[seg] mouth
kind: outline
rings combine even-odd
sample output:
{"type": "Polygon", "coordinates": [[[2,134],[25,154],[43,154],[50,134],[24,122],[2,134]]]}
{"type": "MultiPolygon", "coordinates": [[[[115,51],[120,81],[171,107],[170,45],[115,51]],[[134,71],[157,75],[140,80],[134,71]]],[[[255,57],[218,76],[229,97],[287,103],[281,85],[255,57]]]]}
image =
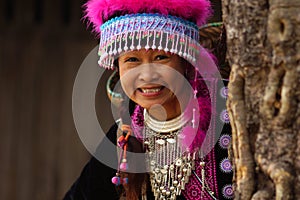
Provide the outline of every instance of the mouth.
{"type": "Polygon", "coordinates": [[[159,95],[165,87],[163,86],[157,86],[153,87],[144,87],[136,89],[143,95],[146,96],[152,96],[159,95]]]}

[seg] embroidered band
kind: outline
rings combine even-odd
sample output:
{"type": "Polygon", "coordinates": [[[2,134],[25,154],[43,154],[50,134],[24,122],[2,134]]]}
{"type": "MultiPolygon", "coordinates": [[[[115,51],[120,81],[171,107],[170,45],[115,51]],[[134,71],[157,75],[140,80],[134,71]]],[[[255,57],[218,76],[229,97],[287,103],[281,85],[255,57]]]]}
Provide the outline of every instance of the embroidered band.
{"type": "Polygon", "coordinates": [[[114,18],[103,24],[100,28],[101,35],[98,55],[99,54],[100,58],[98,62],[100,66],[112,69],[114,68],[114,61],[119,54],[132,50],[139,50],[143,48],[147,49],[154,49],[163,50],[166,52],[174,53],[184,58],[192,64],[194,65],[199,54],[200,49],[199,38],[199,29],[196,24],[193,23],[174,16],[157,14],[145,14],[132,14],[114,18]]]}

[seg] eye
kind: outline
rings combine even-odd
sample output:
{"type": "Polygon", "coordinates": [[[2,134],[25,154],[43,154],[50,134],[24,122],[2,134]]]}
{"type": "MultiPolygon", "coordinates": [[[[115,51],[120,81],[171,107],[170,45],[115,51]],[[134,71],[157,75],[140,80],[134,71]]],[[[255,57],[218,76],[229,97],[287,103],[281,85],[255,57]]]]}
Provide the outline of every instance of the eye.
{"type": "Polygon", "coordinates": [[[130,57],[126,59],[125,62],[135,62],[139,61],[138,58],[134,57],[130,57]]]}
{"type": "Polygon", "coordinates": [[[167,55],[157,55],[155,58],[155,60],[163,60],[169,58],[167,55]]]}

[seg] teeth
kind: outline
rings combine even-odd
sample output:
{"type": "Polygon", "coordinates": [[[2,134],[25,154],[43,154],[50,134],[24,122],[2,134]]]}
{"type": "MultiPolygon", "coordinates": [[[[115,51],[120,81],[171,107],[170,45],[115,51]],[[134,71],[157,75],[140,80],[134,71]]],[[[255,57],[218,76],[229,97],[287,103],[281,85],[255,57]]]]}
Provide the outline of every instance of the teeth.
{"type": "Polygon", "coordinates": [[[154,89],[150,88],[152,89],[141,89],[143,93],[155,93],[160,91],[162,89],[160,88],[152,88],[154,89]]]}

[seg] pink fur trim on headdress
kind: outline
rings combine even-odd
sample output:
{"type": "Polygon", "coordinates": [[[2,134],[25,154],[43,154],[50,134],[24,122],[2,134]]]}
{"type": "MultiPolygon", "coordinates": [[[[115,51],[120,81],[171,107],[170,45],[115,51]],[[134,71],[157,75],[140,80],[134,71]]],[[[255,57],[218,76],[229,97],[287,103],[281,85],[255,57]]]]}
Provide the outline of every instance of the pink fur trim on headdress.
{"type": "Polygon", "coordinates": [[[165,15],[171,15],[179,17],[193,22],[200,26],[204,24],[211,13],[211,8],[209,0],[90,0],[84,5],[85,11],[85,18],[88,19],[89,23],[93,24],[94,30],[97,34],[100,32],[99,28],[103,23],[109,19],[114,16],[118,16],[127,14],[146,13],[159,13],[165,15]]]}

